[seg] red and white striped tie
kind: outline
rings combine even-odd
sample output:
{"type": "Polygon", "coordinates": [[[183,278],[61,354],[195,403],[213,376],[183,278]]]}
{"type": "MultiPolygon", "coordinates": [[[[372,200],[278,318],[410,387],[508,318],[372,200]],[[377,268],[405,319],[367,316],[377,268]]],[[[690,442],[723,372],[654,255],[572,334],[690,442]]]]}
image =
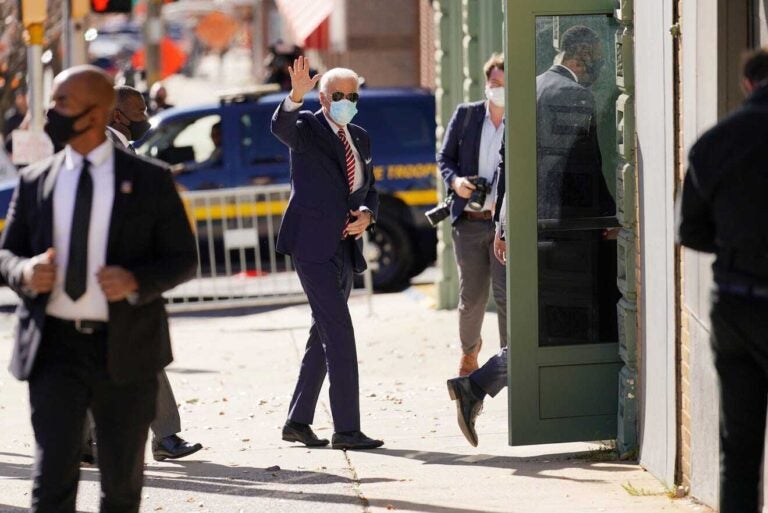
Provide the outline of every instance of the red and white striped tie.
{"type": "Polygon", "coordinates": [[[350,192],[353,191],[355,175],[355,161],[353,153],[343,128],[340,128],[337,133],[345,149],[345,157],[347,176],[350,192]]]}
{"type": "MultiPolygon", "coordinates": [[[[340,128],[337,133],[344,147],[345,153],[345,158],[347,177],[350,193],[353,191],[355,176],[355,162],[354,155],[343,128],[340,128]]],[[[342,238],[347,238],[347,228],[351,222],[349,215],[343,229],[342,238]]]]}

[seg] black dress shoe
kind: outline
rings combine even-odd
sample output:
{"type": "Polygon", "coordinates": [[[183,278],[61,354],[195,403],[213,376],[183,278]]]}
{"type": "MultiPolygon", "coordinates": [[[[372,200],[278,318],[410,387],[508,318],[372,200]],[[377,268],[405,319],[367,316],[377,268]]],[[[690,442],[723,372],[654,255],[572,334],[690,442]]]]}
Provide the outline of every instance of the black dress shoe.
{"type": "Polygon", "coordinates": [[[477,397],[473,392],[469,377],[460,377],[447,380],[447,387],[451,399],[456,401],[457,411],[457,418],[460,429],[470,444],[475,447],[478,445],[478,439],[475,427],[475,421],[482,409],[483,400],[477,397]]]}
{"type": "Polygon", "coordinates": [[[284,426],[282,432],[282,440],[290,442],[298,442],[310,447],[328,446],[329,440],[325,439],[319,439],[315,434],[309,425],[288,421],[284,426]]]}
{"type": "Polygon", "coordinates": [[[380,447],[385,443],[381,440],[371,439],[365,435],[360,431],[353,431],[355,432],[339,433],[335,433],[332,438],[332,449],[351,450],[359,450],[374,449],[380,447]]]}
{"type": "Polygon", "coordinates": [[[201,443],[191,444],[174,434],[164,438],[153,441],[152,449],[153,453],[153,457],[155,461],[162,461],[166,459],[176,459],[188,456],[202,449],[201,443]]]}

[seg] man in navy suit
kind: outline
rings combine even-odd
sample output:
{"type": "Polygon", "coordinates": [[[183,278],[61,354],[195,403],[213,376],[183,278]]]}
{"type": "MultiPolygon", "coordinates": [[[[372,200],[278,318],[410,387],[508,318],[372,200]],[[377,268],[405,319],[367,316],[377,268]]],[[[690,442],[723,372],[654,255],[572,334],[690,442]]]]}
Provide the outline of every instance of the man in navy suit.
{"type": "Polygon", "coordinates": [[[331,407],[335,431],[331,446],[336,449],[372,449],[382,446],[384,441],[368,438],[360,430],[358,367],[354,331],[347,303],[351,289],[353,272],[363,272],[366,268],[361,239],[363,232],[374,225],[378,208],[378,196],[374,186],[369,138],[366,131],[350,122],[357,110],[358,76],[351,70],[340,68],[331,69],[323,76],[309,77],[309,60],[300,56],[289,69],[292,86],[290,94],[278,107],[272,119],[271,128],[274,135],[290,149],[292,192],[278,235],[277,251],[291,256],[312,310],[312,324],[298,380],[282,435],[283,440],[303,443],[308,446],[325,446],[329,440],[317,438],[311,428],[317,401],[326,373],[329,377],[331,407]],[[315,113],[300,110],[304,95],[314,88],[319,80],[321,109],[315,113]]]}

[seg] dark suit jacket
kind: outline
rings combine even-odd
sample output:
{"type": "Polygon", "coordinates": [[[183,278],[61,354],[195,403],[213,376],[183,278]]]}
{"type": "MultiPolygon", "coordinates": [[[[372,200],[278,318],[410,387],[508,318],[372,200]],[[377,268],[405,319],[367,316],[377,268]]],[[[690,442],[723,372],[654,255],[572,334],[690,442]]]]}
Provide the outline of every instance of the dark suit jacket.
{"type": "Polygon", "coordinates": [[[536,78],[537,106],[537,164],[538,186],[538,218],[560,218],[606,216],[615,214],[615,203],[607,188],[602,171],[602,160],[597,135],[595,101],[592,92],[586,87],[576,82],[570,72],[561,66],[554,66],[536,78]]]}
{"type": "MultiPolygon", "coordinates": [[[[109,303],[108,356],[108,370],[112,379],[118,382],[128,382],[151,377],[172,361],[167,316],[161,294],[192,277],[196,269],[197,261],[195,241],[181,201],[169,172],[144,159],[115,147],[115,195],[108,238],[106,264],[121,266],[132,272],[139,283],[138,300],[135,305],[122,301],[109,303]]],[[[29,258],[44,252],[53,245],[53,193],[57,175],[64,159],[64,153],[60,152],[23,170],[9,207],[6,224],[0,240],[0,276],[23,300],[17,309],[19,320],[10,371],[19,379],[27,379],[32,371],[45,323],[48,294],[30,295],[23,287],[23,269],[29,258]]]]}
{"type": "Polygon", "coordinates": [[[682,245],[698,251],[715,253],[716,257],[713,267],[715,281],[721,284],[729,283],[768,287],[768,224],[762,221],[765,215],[764,201],[768,192],[768,176],[765,171],[768,160],[768,84],[754,91],[742,105],[701,136],[690,151],[689,166],[682,189],[681,200],[678,204],[678,240],[682,245]]]}
{"type": "MultiPolygon", "coordinates": [[[[443,139],[443,145],[437,156],[438,167],[448,190],[450,191],[452,181],[457,177],[477,176],[478,172],[480,142],[486,109],[485,101],[463,104],[458,106],[448,124],[443,139]]],[[[460,197],[455,196],[451,210],[452,222],[455,223],[465,208],[468,200],[460,197]]]]}
{"type": "MultiPolygon", "coordinates": [[[[348,185],[344,147],[338,135],[334,133],[322,112],[299,111],[286,112],[281,102],[274,114],[271,123],[272,133],[290,149],[290,162],[292,190],[287,209],[284,215],[278,237],[277,251],[309,262],[324,262],[330,260],[336,252],[349,211],[364,206],[371,210],[375,220],[378,212],[378,195],[375,188],[370,143],[367,132],[359,126],[351,124],[347,125],[354,145],[362,159],[364,178],[362,187],[350,194],[348,185]]],[[[358,239],[355,244],[354,269],[358,273],[367,269],[362,250],[362,240],[358,239]]]]}

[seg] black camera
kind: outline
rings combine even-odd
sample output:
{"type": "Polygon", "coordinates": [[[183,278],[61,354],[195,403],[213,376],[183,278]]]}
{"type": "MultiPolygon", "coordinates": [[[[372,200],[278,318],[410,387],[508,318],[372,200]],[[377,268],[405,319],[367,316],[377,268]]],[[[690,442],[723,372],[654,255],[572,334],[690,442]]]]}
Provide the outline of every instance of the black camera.
{"type": "Polygon", "coordinates": [[[468,179],[476,188],[472,192],[467,204],[469,208],[476,211],[480,211],[485,204],[487,195],[491,190],[491,183],[486,178],[480,177],[473,177],[468,179]]]}
{"type": "Polygon", "coordinates": [[[450,210],[454,200],[455,194],[453,190],[450,190],[446,198],[438,205],[434,208],[426,212],[425,215],[427,217],[428,221],[432,227],[436,227],[440,222],[447,218],[450,214],[450,210]]]}

